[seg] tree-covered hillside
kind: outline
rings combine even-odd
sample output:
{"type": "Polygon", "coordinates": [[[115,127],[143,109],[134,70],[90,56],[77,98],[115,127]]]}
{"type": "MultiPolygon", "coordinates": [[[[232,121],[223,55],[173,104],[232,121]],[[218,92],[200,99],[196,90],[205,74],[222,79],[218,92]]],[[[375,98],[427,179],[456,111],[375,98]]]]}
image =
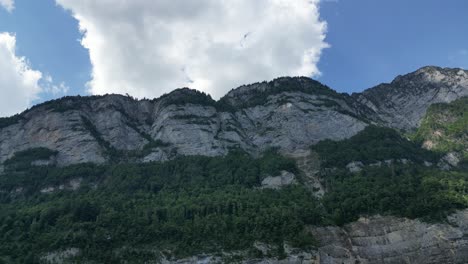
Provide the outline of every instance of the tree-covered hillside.
{"type": "MultiPolygon", "coordinates": [[[[179,257],[205,252],[217,252],[223,250],[250,250],[255,240],[275,244],[282,244],[284,240],[297,247],[308,247],[314,244],[313,238],[304,233],[304,226],[314,224],[322,224],[323,209],[308,190],[300,186],[292,186],[280,191],[258,189],[262,179],[268,175],[277,175],[282,170],[298,173],[294,163],[271,150],[257,160],[242,152],[234,152],[225,157],[183,157],[165,163],[102,165],[83,164],[61,168],[14,166],[14,160],[6,167],[6,174],[0,177],[0,259],[7,263],[36,263],[44,253],[80,247],[82,253],[76,261],[93,260],[99,263],[117,263],[123,259],[141,260],[158,258],[161,249],[169,255],[179,257]],[[79,182],[79,188],[74,190],[73,183],[79,182]]],[[[25,160],[17,158],[19,163],[25,160]]]]}
{"type": "Polygon", "coordinates": [[[392,129],[374,126],[370,126],[351,138],[340,141],[326,140],[312,146],[312,150],[318,153],[324,170],[322,176],[327,192],[323,199],[323,203],[332,222],[339,224],[357,220],[360,215],[388,214],[413,218],[423,218],[427,220],[443,220],[449,211],[459,208],[465,208],[468,204],[468,172],[463,169],[447,172],[441,171],[434,165],[427,168],[427,164],[435,164],[442,155],[421,148],[417,142],[410,141],[392,129]],[[364,165],[359,172],[350,172],[345,166],[351,162],[360,162],[364,165]]]}
{"type": "Polygon", "coordinates": [[[139,264],[149,260],[156,260],[162,256],[178,258],[195,254],[242,250],[249,257],[261,257],[262,253],[252,246],[258,241],[277,246],[273,256],[280,258],[284,256],[283,243],[302,249],[316,247],[317,240],[305,230],[312,225],[341,225],[355,220],[361,215],[388,214],[439,222],[453,210],[468,207],[468,174],[464,171],[441,171],[436,168],[420,165],[418,161],[435,159],[438,155],[421,149],[392,130],[376,127],[369,127],[356,136],[344,141],[320,143],[313,148],[321,158],[323,167],[335,167],[322,173],[327,192],[322,199],[315,198],[312,191],[300,182],[303,172],[298,170],[294,160],[283,157],[272,149],[257,159],[241,151],[233,151],[225,157],[188,156],[165,162],[138,164],[127,163],[102,165],[82,164],[65,167],[31,166],[31,160],[47,158],[55,153],[43,148],[18,153],[6,163],[4,174],[0,176],[0,263],[43,263],[45,254],[74,248],[79,249],[79,254],[70,260],[79,263],[85,260],[94,263],[124,263],[127,259],[139,264]],[[284,169],[297,175],[299,183],[277,189],[259,188],[264,177],[279,175],[284,169]],[[396,163],[378,166],[364,166],[360,172],[351,173],[344,166],[350,161],[361,160],[367,165],[381,159],[397,159],[408,158],[412,163],[396,163]]]}
{"type": "Polygon", "coordinates": [[[468,97],[464,97],[447,104],[434,104],[429,108],[425,117],[422,121],[421,125],[414,136],[415,140],[421,143],[425,148],[444,153],[452,151],[460,152],[463,156],[466,162],[468,162],[468,97]]]}

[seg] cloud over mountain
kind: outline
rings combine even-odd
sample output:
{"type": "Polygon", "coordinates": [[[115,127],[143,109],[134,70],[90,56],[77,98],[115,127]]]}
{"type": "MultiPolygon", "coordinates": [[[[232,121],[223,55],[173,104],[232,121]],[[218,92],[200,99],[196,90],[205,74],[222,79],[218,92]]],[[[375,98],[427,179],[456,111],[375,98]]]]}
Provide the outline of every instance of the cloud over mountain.
{"type": "Polygon", "coordinates": [[[41,90],[38,82],[42,77],[42,72],[31,69],[28,62],[25,57],[20,57],[16,55],[16,39],[15,35],[8,33],[0,33],[0,112],[0,116],[12,115],[23,110],[31,104],[33,100],[37,98],[41,90]]]}
{"type": "Polygon", "coordinates": [[[187,86],[207,92],[217,98],[230,89],[242,84],[269,79],[284,75],[319,75],[317,65],[321,52],[327,45],[324,40],[326,31],[326,23],[320,20],[317,0],[262,0],[258,1],[242,0],[230,1],[208,0],[163,0],[159,1],[127,0],[78,1],[66,0],[55,0],[58,4],[70,11],[79,22],[80,30],[84,33],[80,43],[89,51],[92,68],[92,77],[88,84],[90,92],[94,94],[115,93],[127,93],[139,97],[154,97],[178,87],[187,86]]]}

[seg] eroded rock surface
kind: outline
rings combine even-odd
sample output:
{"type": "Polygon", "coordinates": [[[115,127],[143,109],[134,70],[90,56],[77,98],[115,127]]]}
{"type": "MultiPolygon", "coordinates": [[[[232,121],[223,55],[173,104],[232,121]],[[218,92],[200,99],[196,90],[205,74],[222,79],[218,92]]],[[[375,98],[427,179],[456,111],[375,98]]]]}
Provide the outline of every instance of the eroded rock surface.
{"type": "Polygon", "coordinates": [[[225,155],[233,148],[242,148],[253,155],[275,146],[286,153],[305,148],[323,139],[338,140],[352,136],[367,126],[367,121],[359,118],[358,109],[349,101],[351,97],[339,94],[315,81],[308,78],[281,78],[271,82],[244,86],[229,93],[218,103],[205,94],[185,88],[176,90],[157,99],[151,100],[136,100],[130,97],[115,95],[84,97],[68,97],[39,105],[10,120],[12,124],[0,127],[0,163],[11,158],[16,152],[39,147],[44,147],[58,152],[56,159],[58,166],[85,162],[104,163],[113,158],[112,153],[146,153],[142,158],[135,154],[134,159],[138,161],[161,161],[173,158],[179,155],[199,155],[212,156],[225,155]],[[240,103],[249,101],[247,105],[240,103]]]}
{"type": "Polygon", "coordinates": [[[269,176],[263,179],[261,183],[261,188],[275,189],[279,189],[283,187],[288,186],[293,184],[297,184],[296,176],[292,173],[287,171],[281,171],[280,175],[276,176],[269,176]]]}
{"type": "Polygon", "coordinates": [[[341,94],[309,78],[303,77],[283,77],[271,81],[242,86],[231,91],[217,102],[205,94],[187,88],[179,89],[153,100],[136,100],[128,96],[112,95],[85,97],[67,97],[41,104],[19,115],[0,121],[0,164],[12,157],[16,152],[33,148],[42,147],[57,151],[56,164],[61,165],[87,162],[104,163],[116,157],[112,153],[124,153],[134,161],[160,161],[174,158],[179,155],[199,155],[212,156],[225,155],[231,148],[241,148],[252,154],[257,154],[271,147],[279,148],[285,154],[306,151],[309,146],[325,139],[338,140],[351,137],[372,123],[408,130],[418,126],[428,107],[434,103],[449,102],[468,94],[468,72],[460,69],[445,69],[434,67],[425,67],[415,72],[396,78],[391,84],[383,84],[358,94],[341,94]]]}
{"type": "Polygon", "coordinates": [[[390,83],[381,84],[373,88],[368,89],[361,93],[356,93],[352,95],[356,100],[372,109],[376,113],[373,118],[377,121],[393,128],[408,130],[412,130],[419,126],[421,121],[430,105],[436,103],[448,103],[464,96],[468,96],[468,71],[456,68],[443,68],[431,66],[427,66],[416,71],[396,78],[390,83]]]}
{"type": "Polygon", "coordinates": [[[324,227],[312,228],[311,232],[321,241],[318,251],[320,263],[343,263],[347,264],[362,263],[403,263],[414,264],[468,263],[468,209],[456,213],[448,218],[449,223],[430,224],[415,220],[386,216],[377,216],[359,219],[359,221],[341,227],[324,227]]]}

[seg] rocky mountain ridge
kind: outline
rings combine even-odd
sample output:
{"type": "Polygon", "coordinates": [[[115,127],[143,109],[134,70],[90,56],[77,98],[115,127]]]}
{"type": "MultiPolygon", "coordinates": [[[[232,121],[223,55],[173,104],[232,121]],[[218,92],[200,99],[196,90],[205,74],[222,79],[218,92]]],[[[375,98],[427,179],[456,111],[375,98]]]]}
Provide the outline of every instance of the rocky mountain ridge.
{"type": "Polygon", "coordinates": [[[467,95],[468,87],[468,71],[457,68],[444,68],[432,66],[428,66],[419,69],[416,71],[402,76],[398,76],[390,83],[384,83],[360,93],[352,95],[356,100],[374,110],[377,115],[383,122],[381,122],[387,126],[398,129],[408,130],[412,130],[420,125],[428,107],[435,103],[448,103],[467,95]]]}
{"type": "Polygon", "coordinates": [[[254,155],[272,147],[278,148],[284,153],[292,153],[305,149],[321,140],[328,139],[337,140],[351,137],[371,123],[407,130],[416,129],[427,109],[432,103],[449,102],[468,95],[468,70],[426,67],[415,72],[396,78],[391,84],[382,84],[358,94],[341,94],[309,78],[303,77],[283,77],[271,81],[242,86],[232,90],[217,102],[204,93],[186,88],[179,89],[153,100],[137,100],[128,96],[114,95],[83,97],[68,97],[44,103],[13,117],[0,119],[0,163],[6,161],[17,152],[33,148],[44,147],[58,152],[54,160],[58,166],[86,162],[102,163],[114,160],[118,157],[141,162],[167,160],[180,155],[201,155],[212,156],[225,155],[231,148],[240,148],[254,155]]]}

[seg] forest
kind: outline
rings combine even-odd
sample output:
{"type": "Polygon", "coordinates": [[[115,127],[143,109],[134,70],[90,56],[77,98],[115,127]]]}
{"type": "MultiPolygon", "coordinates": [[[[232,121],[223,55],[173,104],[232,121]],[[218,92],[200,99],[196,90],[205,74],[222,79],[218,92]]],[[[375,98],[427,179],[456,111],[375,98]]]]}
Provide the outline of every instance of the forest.
{"type": "Polygon", "coordinates": [[[273,148],[256,158],[240,150],[233,150],[225,157],[185,156],[170,161],[152,163],[81,164],[64,167],[44,166],[30,166],[32,160],[49,158],[55,152],[45,149],[35,149],[18,153],[6,163],[4,174],[0,179],[0,263],[43,263],[40,257],[46,253],[78,247],[82,253],[73,260],[79,262],[85,260],[100,263],[120,263],[124,259],[141,260],[161,257],[178,258],[204,253],[243,250],[251,257],[262,257],[262,253],[253,247],[254,242],[259,241],[278,246],[274,256],[280,258],[284,257],[284,243],[299,249],[315,248],[318,240],[305,230],[308,225],[342,225],[356,220],[359,216],[377,214],[419,218],[425,221],[443,221],[453,210],[468,207],[467,172],[461,170],[443,171],[420,164],[422,160],[434,161],[439,154],[423,150],[392,130],[376,127],[370,127],[350,139],[337,142],[325,141],[311,148],[319,154],[323,167],[322,178],[327,191],[322,199],[315,198],[312,191],[302,181],[303,173],[297,168],[294,160],[284,157],[273,148]],[[295,173],[300,183],[277,190],[259,188],[264,177],[278,175],[283,170],[295,173]],[[368,164],[384,159],[398,159],[407,158],[411,163],[394,163],[378,166],[365,166],[361,172],[351,173],[343,166],[349,161],[359,159],[368,164]]]}

